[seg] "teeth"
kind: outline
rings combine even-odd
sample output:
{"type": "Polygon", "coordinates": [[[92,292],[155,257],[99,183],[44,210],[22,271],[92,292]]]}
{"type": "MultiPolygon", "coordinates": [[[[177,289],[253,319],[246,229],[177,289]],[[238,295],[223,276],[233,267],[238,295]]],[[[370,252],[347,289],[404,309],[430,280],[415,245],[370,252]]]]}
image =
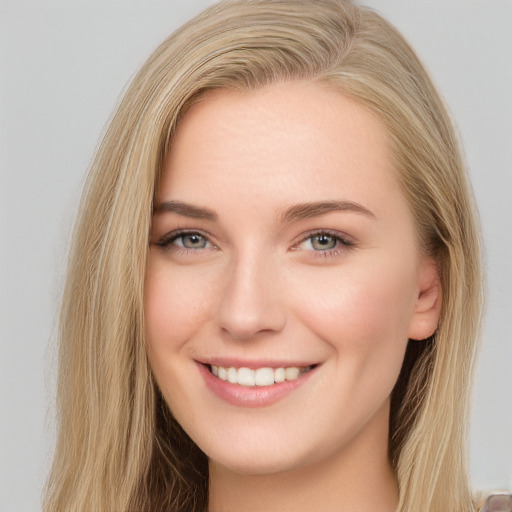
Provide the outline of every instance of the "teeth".
{"type": "Polygon", "coordinates": [[[243,368],[238,369],[237,376],[237,383],[241,385],[248,386],[253,386],[256,384],[255,377],[255,373],[252,369],[241,367],[243,368]]]}
{"type": "Polygon", "coordinates": [[[277,383],[283,382],[286,380],[285,373],[285,369],[283,368],[278,368],[274,370],[274,381],[277,383]]]}
{"type": "Polygon", "coordinates": [[[274,384],[275,379],[274,374],[274,370],[271,368],[260,368],[255,371],[255,384],[258,386],[268,386],[274,384]]]}
{"type": "Polygon", "coordinates": [[[218,377],[222,380],[228,381],[226,380],[228,380],[226,368],[222,367],[218,367],[218,377]]]}
{"type": "Polygon", "coordinates": [[[288,381],[294,380],[298,377],[300,372],[299,368],[295,367],[288,367],[290,368],[285,368],[284,372],[285,374],[285,379],[288,381]]]}
{"type": "Polygon", "coordinates": [[[227,370],[227,374],[228,380],[229,382],[234,384],[238,383],[238,377],[236,368],[235,368],[232,367],[227,370]]]}
{"type": "Polygon", "coordinates": [[[291,381],[296,379],[311,369],[311,367],[303,367],[271,368],[269,367],[259,368],[255,370],[244,367],[239,368],[231,367],[227,368],[219,366],[211,366],[211,370],[212,374],[225,381],[232,383],[250,387],[255,386],[268,386],[286,381],[291,381]]]}

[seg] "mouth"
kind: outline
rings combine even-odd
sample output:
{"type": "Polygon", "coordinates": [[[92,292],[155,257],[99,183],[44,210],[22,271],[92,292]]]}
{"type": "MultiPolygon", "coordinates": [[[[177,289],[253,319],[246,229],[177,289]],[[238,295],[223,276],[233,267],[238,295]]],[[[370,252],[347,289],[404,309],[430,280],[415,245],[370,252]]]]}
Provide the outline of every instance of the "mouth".
{"type": "Polygon", "coordinates": [[[210,360],[209,362],[203,361],[196,361],[200,372],[208,389],[228,404],[238,407],[247,407],[252,408],[269,406],[281,400],[310,381],[320,364],[305,364],[264,361],[242,361],[228,360],[210,360]]]}
{"type": "Polygon", "coordinates": [[[242,367],[227,367],[207,364],[206,366],[212,375],[223,381],[247,387],[267,387],[286,382],[291,382],[296,380],[316,367],[317,365],[282,367],[275,368],[269,367],[254,368],[242,367]]]}

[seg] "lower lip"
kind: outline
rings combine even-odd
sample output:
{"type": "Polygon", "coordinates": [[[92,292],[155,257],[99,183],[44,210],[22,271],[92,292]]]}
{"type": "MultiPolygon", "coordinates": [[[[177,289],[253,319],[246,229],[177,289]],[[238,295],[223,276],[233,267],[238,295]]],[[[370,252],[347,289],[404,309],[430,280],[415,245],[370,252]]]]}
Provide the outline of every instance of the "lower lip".
{"type": "Polygon", "coordinates": [[[233,384],[227,381],[222,380],[211,373],[208,367],[201,363],[197,363],[201,374],[206,383],[207,387],[220,398],[232,405],[240,407],[262,407],[270,405],[285,397],[308,381],[315,368],[304,373],[294,380],[275,384],[268,386],[244,386],[237,384],[233,384]]]}

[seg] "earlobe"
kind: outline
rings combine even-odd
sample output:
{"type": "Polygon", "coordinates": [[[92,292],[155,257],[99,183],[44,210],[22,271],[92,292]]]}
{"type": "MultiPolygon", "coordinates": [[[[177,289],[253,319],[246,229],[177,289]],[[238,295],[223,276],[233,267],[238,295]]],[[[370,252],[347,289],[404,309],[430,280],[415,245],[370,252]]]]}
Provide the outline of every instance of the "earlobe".
{"type": "Polygon", "coordinates": [[[441,284],[440,271],[436,261],[432,258],[428,258],[422,264],[418,276],[418,291],[409,328],[408,338],[415,340],[423,340],[428,338],[433,335],[437,328],[441,311],[442,301],[442,288],[441,284]]]}

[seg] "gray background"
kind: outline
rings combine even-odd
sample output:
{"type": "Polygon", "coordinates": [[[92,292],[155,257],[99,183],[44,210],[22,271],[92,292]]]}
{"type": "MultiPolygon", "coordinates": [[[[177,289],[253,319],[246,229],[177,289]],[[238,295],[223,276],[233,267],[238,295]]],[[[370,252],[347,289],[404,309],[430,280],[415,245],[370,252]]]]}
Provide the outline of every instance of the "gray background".
{"type": "MultiPolygon", "coordinates": [[[[1,239],[0,310],[0,512],[27,512],[39,510],[39,497],[49,463],[53,440],[54,349],[49,344],[55,325],[56,310],[62,283],[66,249],[82,183],[102,131],[124,87],[153,48],[180,24],[212,2],[207,0],[165,1],[46,0],[0,0],[1,95],[0,100],[0,235],[1,239]]],[[[488,276],[488,309],[476,382],[471,434],[471,469],[474,486],[483,488],[512,487],[512,308],[512,149],[512,0],[369,0],[365,3],[384,13],[407,36],[431,72],[460,128],[482,218],[488,276]]]]}

